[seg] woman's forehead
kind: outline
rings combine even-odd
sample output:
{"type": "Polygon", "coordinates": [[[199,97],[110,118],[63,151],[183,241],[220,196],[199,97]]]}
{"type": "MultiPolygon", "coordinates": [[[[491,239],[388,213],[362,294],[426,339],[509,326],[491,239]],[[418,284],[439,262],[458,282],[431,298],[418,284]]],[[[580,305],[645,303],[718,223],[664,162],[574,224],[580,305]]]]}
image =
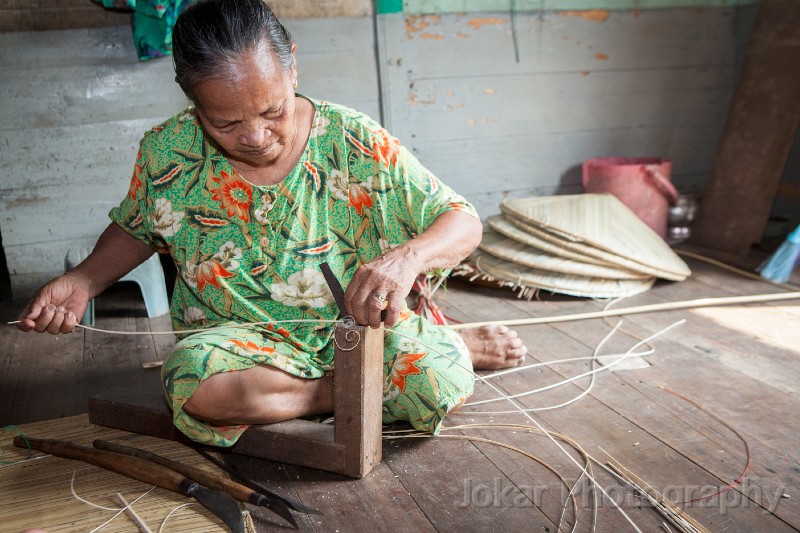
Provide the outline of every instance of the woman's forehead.
{"type": "Polygon", "coordinates": [[[230,64],[227,72],[221,71],[219,75],[201,82],[195,87],[196,104],[207,114],[215,113],[226,114],[242,106],[249,107],[254,105],[262,111],[283,101],[292,90],[291,73],[283,70],[271,54],[250,54],[240,56],[240,57],[230,64]]]}
{"type": "Polygon", "coordinates": [[[277,83],[281,82],[288,73],[282,69],[276,56],[262,45],[239,54],[225,64],[220,66],[220,71],[216,79],[228,80],[232,83],[239,84],[251,82],[259,83],[272,80],[277,83]]]}

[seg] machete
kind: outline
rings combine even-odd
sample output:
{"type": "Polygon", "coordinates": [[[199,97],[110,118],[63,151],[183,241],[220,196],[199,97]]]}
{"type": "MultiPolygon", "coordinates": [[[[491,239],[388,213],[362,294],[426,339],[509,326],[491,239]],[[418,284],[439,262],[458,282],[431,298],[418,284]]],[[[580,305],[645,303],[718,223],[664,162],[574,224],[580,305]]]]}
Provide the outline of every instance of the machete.
{"type": "Polygon", "coordinates": [[[209,489],[164,466],[140,458],[75,444],[68,441],[27,437],[27,441],[20,436],[14,438],[14,445],[21,448],[30,447],[56,456],[86,462],[159,487],[193,497],[226,524],[233,533],[245,533],[244,519],[241,510],[232,496],[223,492],[209,489]]]}
{"type": "Polygon", "coordinates": [[[211,489],[219,490],[229,494],[239,501],[267,508],[279,515],[296,528],[297,524],[286,502],[279,498],[270,495],[259,493],[241,484],[198,468],[171,460],[142,449],[102,440],[95,440],[93,444],[95,448],[137,457],[154,462],[171,469],[211,489]]]}
{"type": "Polygon", "coordinates": [[[226,472],[234,479],[243,485],[263,495],[279,500],[284,503],[290,508],[304,514],[318,514],[322,515],[323,513],[315,509],[302,504],[291,498],[280,495],[252,480],[247,477],[235,468],[217,459],[202,449],[196,449],[195,451],[221,469],[226,472]]]}

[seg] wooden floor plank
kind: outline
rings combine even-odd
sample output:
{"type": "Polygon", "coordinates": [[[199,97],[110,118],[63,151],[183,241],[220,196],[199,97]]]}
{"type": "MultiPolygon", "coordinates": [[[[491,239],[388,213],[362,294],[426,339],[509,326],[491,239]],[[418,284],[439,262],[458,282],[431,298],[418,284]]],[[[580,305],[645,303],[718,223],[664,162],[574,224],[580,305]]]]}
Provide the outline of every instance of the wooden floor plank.
{"type": "MultiPolygon", "coordinates": [[[[796,427],[798,414],[792,410],[798,404],[793,396],[781,393],[752,376],[744,374],[698,350],[687,349],[682,343],[668,339],[661,339],[658,345],[663,364],[653,370],[665,385],[694,393],[695,398],[719,412],[720,416],[735,418],[745,431],[766,441],[779,439],[783,443],[796,442],[792,427],[796,427]],[[780,424],[773,427],[772,423],[780,424]]],[[[628,323],[631,331],[644,333],[648,330],[636,323],[628,323]]],[[[577,326],[564,325],[557,328],[564,331],[577,331],[577,326]]],[[[582,325],[581,332],[591,331],[592,326],[582,325]]],[[[675,336],[679,336],[680,332],[676,331],[675,336]]]]}
{"type": "MultiPolygon", "coordinates": [[[[800,351],[779,348],[744,333],[730,330],[691,311],[674,311],[655,314],[632,315],[626,318],[627,327],[640,336],[652,333],[678,319],[689,318],[689,322],[663,340],[670,348],[662,353],[674,359],[680,355],[683,359],[669,366],[668,374],[674,374],[673,381],[685,383],[684,388],[698,390],[699,399],[711,407],[718,404],[722,414],[738,417],[742,423],[750,423],[742,428],[762,440],[774,442],[780,435],[785,445],[795,442],[795,432],[790,428],[800,426],[800,415],[797,411],[795,397],[781,392],[777,378],[771,380],[764,377],[782,374],[800,380],[800,351]],[[769,422],[783,423],[773,427],[765,423],[765,416],[773,418],[769,422]],[[774,365],[770,360],[779,360],[774,365]]],[[[629,305],[654,303],[682,299],[690,294],[696,296],[723,296],[718,292],[710,295],[697,285],[684,284],[668,284],[630,300],[629,305]]],[[[574,336],[597,335],[606,330],[601,323],[589,321],[578,323],[566,323],[557,327],[574,336]]],[[[790,317],[785,323],[788,328],[795,321],[790,317]]]]}
{"type": "Polygon", "coordinates": [[[82,333],[55,336],[47,334],[25,333],[19,332],[15,338],[12,350],[7,351],[8,363],[2,397],[8,410],[0,420],[0,425],[25,423],[27,422],[69,416],[81,411],[80,397],[74,394],[75,375],[74,370],[83,351],[84,338],[82,333]]]}
{"type": "Polygon", "coordinates": [[[440,531],[478,531],[482,530],[519,531],[535,528],[555,530],[555,522],[530,502],[524,490],[519,490],[503,471],[486,459],[481,449],[469,441],[431,438],[404,440],[385,446],[384,460],[414,499],[433,526],[440,531]],[[505,483],[512,489],[509,497],[524,503],[514,506],[496,504],[495,494],[485,490],[474,500],[465,497],[465,487],[495,487],[497,483],[505,483]]]}
{"type": "MultiPolygon", "coordinates": [[[[767,353],[769,357],[782,358],[781,364],[784,368],[784,373],[791,375],[797,368],[800,361],[800,353],[794,350],[777,350],[745,335],[723,328],[718,324],[693,317],[688,324],[664,340],[669,348],[662,352],[670,358],[682,354],[685,360],[672,366],[665,366],[663,380],[678,372],[679,376],[672,376],[674,381],[685,382],[687,387],[694,379],[694,390],[700,391],[701,398],[717,396],[719,392],[725,394],[727,407],[720,405],[731,416],[741,413],[743,408],[751,410],[756,426],[764,425],[765,417],[775,417],[774,422],[784,421],[781,427],[770,428],[769,434],[761,436],[774,442],[777,430],[787,439],[784,444],[789,444],[793,436],[792,430],[782,428],[800,423],[793,398],[770,389],[775,383],[765,383],[761,378],[766,369],[764,364],[757,366],[761,373],[743,373],[735,368],[730,368],[730,359],[737,357],[743,360],[757,357],[759,353],[767,353]],[[765,414],[757,412],[764,407],[758,398],[771,397],[773,402],[765,414]],[[673,342],[681,346],[671,347],[673,342]]],[[[666,313],[637,315],[626,318],[627,326],[639,335],[651,333],[675,320],[687,317],[685,312],[675,311],[666,313]]],[[[686,284],[673,284],[663,288],[670,292],[655,290],[639,297],[632,303],[653,303],[678,299],[688,293],[698,296],[697,288],[686,284]]],[[[595,322],[582,322],[555,326],[575,336],[597,336],[607,330],[602,324],[595,322]]]]}
{"type": "MultiPolygon", "coordinates": [[[[174,347],[176,341],[174,335],[157,335],[153,334],[151,338],[153,343],[155,354],[158,361],[163,361],[171,352],[174,347]]],[[[159,317],[153,317],[148,319],[148,325],[151,332],[156,332],[171,331],[171,322],[170,315],[166,314],[159,317]]]]}
{"type": "MultiPolygon", "coordinates": [[[[535,415],[543,421],[552,420],[552,425],[587,445],[601,445],[625,464],[632,467],[635,471],[652,473],[646,478],[657,486],[677,488],[695,485],[713,487],[720,484],[722,478],[702,468],[682,451],[682,447],[661,441],[658,431],[650,431],[647,426],[642,427],[629,417],[616,412],[616,405],[642,405],[642,396],[630,387],[615,389],[610,397],[605,397],[606,404],[598,404],[594,393],[576,405],[553,412],[535,415]],[[671,453],[665,456],[662,452],[667,450],[671,453]]],[[[563,335],[554,328],[539,327],[535,334],[536,346],[561,347],[573,350],[560,339],[563,335]]],[[[705,524],[717,526],[728,517],[723,516],[713,507],[695,507],[689,513],[705,524]]],[[[737,514],[737,520],[747,531],[747,524],[756,529],[770,520],[778,530],[788,529],[787,525],[780,520],[760,518],[754,520],[737,514]]],[[[484,298],[478,307],[475,301],[470,302],[468,295],[459,294],[457,299],[465,308],[486,310],[491,307],[484,298]]],[[[531,388],[530,384],[520,383],[513,387],[503,387],[514,393],[518,389],[531,388]]],[[[539,400],[532,397],[521,400],[529,405],[542,405],[539,400]]],[[[618,381],[612,376],[597,388],[608,387],[608,381],[618,381]]],[[[614,523],[615,517],[604,516],[604,520],[614,523]]],[[[527,332],[520,331],[524,338],[527,332]]],[[[652,527],[660,526],[656,522],[652,527]]],[[[646,373],[649,369],[638,372],[646,373]]]]}
{"type": "MultiPolygon", "coordinates": [[[[83,359],[83,371],[81,390],[84,405],[88,405],[88,400],[97,393],[116,388],[139,388],[150,391],[160,390],[159,371],[155,369],[143,369],[142,363],[157,361],[161,355],[156,351],[153,336],[148,335],[117,335],[91,331],[86,331],[86,348],[83,359]]],[[[96,328],[126,331],[148,332],[152,329],[147,316],[141,296],[135,284],[119,284],[114,286],[96,300],[96,328]]]]}
{"type": "MultiPolygon", "coordinates": [[[[760,343],[757,339],[728,330],[718,324],[693,316],[691,322],[670,336],[690,350],[687,354],[698,363],[698,371],[706,371],[705,379],[711,379],[710,372],[722,372],[735,356],[743,361],[768,354],[768,358],[780,358],[783,373],[792,376],[798,371],[798,351],[782,350],[760,343]],[[708,361],[709,365],[699,364],[708,361]]],[[[625,300],[616,307],[629,306],[685,299],[685,297],[722,296],[720,292],[712,293],[687,281],[682,283],[660,285],[647,293],[625,300]]],[[[505,313],[511,313],[513,309],[519,309],[520,316],[537,314],[544,315],[555,306],[559,308],[558,315],[598,309],[601,304],[577,299],[537,303],[508,299],[505,313]],[[544,306],[545,312],[539,311],[544,306]]],[[[640,336],[648,335],[677,320],[687,316],[687,311],[673,311],[654,314],[633,315],[625,319],[626,327],[640,336]]],[[[555,326],[577,338],[599,340],[609,329],[601,321],[580,321],[555,326]]],[[[756,364],[759,372],[748,376],[758,381],[767,372],[777,373],[779,369],[769,370],[773,368],[759,358],[756,364]]],[[[773,396],[778,408],[791,400],[776,391],[759,388],[764,396],[773,396]]],[[[730,396],[736,396],[743,387],[727,387],[730,396]]],[[[789,438],[793,436],[790,428],[775,428],[789,438]]],[[[784,416],[790,416],[793,421],[799,414],[792,412],[784,416]]],[[[739,377],[743,373],[737,371],[730,375],[739,377]]],[[[701,387],[707,392],[712,392],[711,387],[701,387]]],[[[755,415],[755,424],[760,420],[760,416],[755,415]]],[[[745,387],[750,391],[754,384],[745,387]]],[[[626,346],[622,340],[619,346],[626,346]]],[[[712,379],[709,384],[719,380],[712,379]]],[[[736,407],[736,402],[729,398],[736,407]]]]}
{"type": "MultiPolygon", "coordinates": [[[[0,405],[0,424],[25,423],[85,413],[89,397],[116,386],[141,387],[145,390],[160,390],[159,369],[142,369],[142,363],[163,359],[174,346],[174,336],[119,336],[76,329],[72,334],[53,336],[48,334],[22,333],[14,327],[5,325],[0,332],[0,346],[5,347],[0,355],[0,367],[6,367],[0,378],[0,390],[5,401],[0,405]]],[[[155,329],[162,330],[169,329],[169,316],[147,318],[141,296],[134,284],[119,284],[96,299],[96,327],[116,330],[145,332],[155,329]]],[[[1,306],[3,322],[13,320],[24,303],[12,302],[1,306]]]]}
{"type": "MultiPolygon", "coordinates": [[[[430,523],[411,497],[385,463],[379,465],[363,479],[357,480],[341,475],[288,465],[232,454],[225,454],[225,460],[229,465],[246,472],[249,477],[280,493],[295,498],[302,503],[321,511],[323,515],[303,515],[295,512],[301,531],[361,531],[374,529],[375,525],[383,523],[394,531],[433,531],[430,523]]],[[[281,519],[264,510],[255,510],[256,524],[260,531],[282,523],[281,519]]]]}
{"type": "Polygon", "coordinates": [[[15,326],[6,324],[7,322],[16,320],[18,311],[16,302],[9,302],[4,305],[0,305],[0,346],[4,347],[0,351],[0,396],[4,401],[0,402],[0,427],[13,423],[12,416],[12,404],[16,389],[15,383],[11,378],[11,363],[18,357],[17,352],[18,340],[22,333],[15,326]]]}
{"type": "MultiPolygon", "coordinates": [[[[731,431],[687,403],[645,383],[631,380],[626,384],[644,395],[644,400],[650,403],[651,409],[642,409],[638,406],[624,405],[619,411],[649,432],[657,433],[660,439],[715,474],[722,481],[721,488],[737,479],[746,465],[746,453],[743,442],[731,431]]],[[[800,528],[800,506],[789,498],[782,497],[792,486],[796,486],[800,465],[787,454],[766,445],[760,440],[743,433],[748,445],[751,461],[744,484],[725,496],[727,504],[745,501],[734,493],[738,492],[749,498],[751,507],[759,507],[774,514],[795,528],[800,528]]]]}
{"type": "MultiPolygon", "coordinates": [[[[751,446],[758,448],[769,460],[769,464],[754,464],[754,471],[769,480],[764,487],[768,491],[776,491],[782,486],[790,486],[797,481],[797,460],[789,455],[795,448],[795,438],[791,428],[795,426],[791,419],[797,411],[795,402],[781,402],[784,397],[773,398],[774,394],[762,388],[762,396],[746,403],[758,409],[751,418],[751,426],[768,429],[770,446],[761,440],[751,441],[751,446]],[[776,429],[786,428],[784,439],[774,439],[776,429]],[[770,405],[769,410],[765,414],[764,405],[770,405]]],[[[726,383],[727,401],[720,402],[734,408],[734,413],[741,414],[741,402],[737,402],[736,398],[742,399],[743,391],[752,391],[762,385],[747,382],[746,377],[738,378],[738,373],[711,363],[708,359],[704,361],[695,354],[688,353],[680,368],[686,369],[686,376],[682,377],[683,373],[676,376],[674,368],[670,367],[663,369],[659,367],[647,371],[664,382],[677,381],[688,390],[702,390],[704,394],[713,393],[717,389],[707,384],[726,383]]],[[[636,303],[651,303],[658,301],[678,299],[691,293],[691,297],[706,296],[697,292],[703,289],[696,284],[685,283],[671,285],[665,288],[671,294],[664,294],[664,287],[651,291],[645,297],[639,296],[636,303]]],[[[555,326],[582,339],[608,329],[601,324],[574,323],[555,326]]],[[[640,333],[648,333],[656,330],[655,322],[660,321],[659,327],[665,323],[668,316],[660,315],[636,315],[628,319],[636,325],[648,325],[640,333]]],[[[734,351],[764,351],[765,346],[756,344],[751,337],[737,340],[730,348],[734,351]]],[[[782,503],[779,513],[790,517],[797,514],[797,509],[788,500],[782,503]]],[[[703,327],[706,333],[726,333],[722,328],[707,324],[703,327]]],[[[682,329],[677,338],[691,347],[697,339],[687,338],[682,329]]],[[[787,353],[788,363],[794,362],[794,369],[797,365],[797,352],[787,353]]],[[[749,426],[739,417],[733,418],[747,430],[749,426]]],[[[675,357],[676,349],[679,351],[684,348],[668,349],[671,359],[675,357]]],[[[661,429],[657,420],[649,427],[661,429]]],[[[735,472],[736,466],[728,465],[730,472],[735,472]]],[[[710,340],[697,334],[702,341],[710,340]]],[[[578,309],[567,309],[563,312],[575,311],[578,309]]],[[[635,385],[635,381],[631,378],[630,383],[635,385]]],[[[719,347],[718,341],[712,345],[719,347]]],[[[718,475],[723,475],[718,467],[718,475]]],[[[679,311],[670,314],[679,315],[679,311]]],[[[619,376],[628,376],[625,372],[619,376]]]]}

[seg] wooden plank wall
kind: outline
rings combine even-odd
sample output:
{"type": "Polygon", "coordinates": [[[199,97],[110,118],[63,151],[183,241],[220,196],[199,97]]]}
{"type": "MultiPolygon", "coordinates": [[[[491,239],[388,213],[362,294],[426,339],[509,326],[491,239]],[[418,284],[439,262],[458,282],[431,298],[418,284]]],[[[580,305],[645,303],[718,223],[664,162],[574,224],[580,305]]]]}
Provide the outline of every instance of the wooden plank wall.
{"type": "MultiPolygon", "coordinates": [[[[131,16],[129,11],[106,9],[91,0],[0,0],[0,32],[25,31],[41,31],[101,27],[128,24],[131,16]]],[[[372,15],[372,0],[271,0],[270,4],[280,18],[292,18],[357,17],[372,15]]]]}
{"type": "MultiPolygon", "coordinates": [[[[107,211],[119,202],[126,191],[140,137],[145,130],[184,108],[188,104],[175,82],[170,59],[138,62],[128,26],[101,28],[31,33],[21,32],[0,34],[0,191],[0,229],[15,298],[24,297],[49,278],[63,270],[63,260],[69,247],[92,245],[108,222],[107,211]]],[[[373,21],[370,17],[291,20],[285,22],[298,44],[299,92],[352,106],[377,117],[380,113],[373,43],[373,21]]]]}
{"type": "Polygon", "coordinates": [[[448,14],[436,15],[384,15],[380,19],[382,61],[388,82],[383,84],[385,122],[435,174],[474,201],[483,217],[496,212],[503,197],[577,192],[581,191],[579,166],[584,159],[600,156],[660,156],[674,160],[674,180],[681,189],[698,190],[705,184],[726,118],[744,46],[755,19],[756,7],[719,9],[686,9],[631,11],[448,14]]]}
{"type": "Polygon", "coordinates": [[[269,4],[281,20],[287,19],[304,18],[354,17],[370,16],[373,12],[373,0],[268,0],[269,4]]]}
{"type": "Polygon", "coordinates": [[[122,11],[104,9],[90,0],[0,0],[0,32],[27,31],[44,31],[49,30],[103,27],[115,25],[127,24],[130,19],[130,14],[122,11]]]}

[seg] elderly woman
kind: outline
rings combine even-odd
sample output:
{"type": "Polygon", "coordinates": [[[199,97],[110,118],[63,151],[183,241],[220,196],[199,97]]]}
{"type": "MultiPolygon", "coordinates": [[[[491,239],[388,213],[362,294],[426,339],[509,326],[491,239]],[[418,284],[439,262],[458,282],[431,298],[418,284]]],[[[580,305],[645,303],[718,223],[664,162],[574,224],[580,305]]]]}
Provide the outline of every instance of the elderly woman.
{"type": "Polygon", "coordinates": [[[520,364],[526,351],[514,333],[503,327],[456,331],[430,323],[405,308],[405,300],[418,273],[454,266],[474,249],[481,237],[481,224],[470,204],[437,179],[375,121],[351,109],[297,94],[296,44],[262,0],[201,0],[185,10],[177,20],[173,35],[176,79],[194,106],[144,134],[127,197],[110,214],[112,221],[85,262],[44,286],[22,312],[20,329],[70,333],[90,300],[154,252],[170,253],[179,273],[171,304],[173,328],[180,339],[163,365],[163,386],[178,428],[194,440],[223,446],[233,444],[250,423],[266,423],[333,411],[333,324],[339,313],[318,267],[326,261],[346,287],[346,310],[361,324],[377,327],[386,308],[384,422],[407,420],[416,428],[436,432],[446,414],[470,396],[474,380],[468,368],[498,368],[520,364]],[[209,331],[181,335],[181,330],[212,327],[209,331]],[[265,326],[245,325],[256,322],[271,322],[265,326]]]}

